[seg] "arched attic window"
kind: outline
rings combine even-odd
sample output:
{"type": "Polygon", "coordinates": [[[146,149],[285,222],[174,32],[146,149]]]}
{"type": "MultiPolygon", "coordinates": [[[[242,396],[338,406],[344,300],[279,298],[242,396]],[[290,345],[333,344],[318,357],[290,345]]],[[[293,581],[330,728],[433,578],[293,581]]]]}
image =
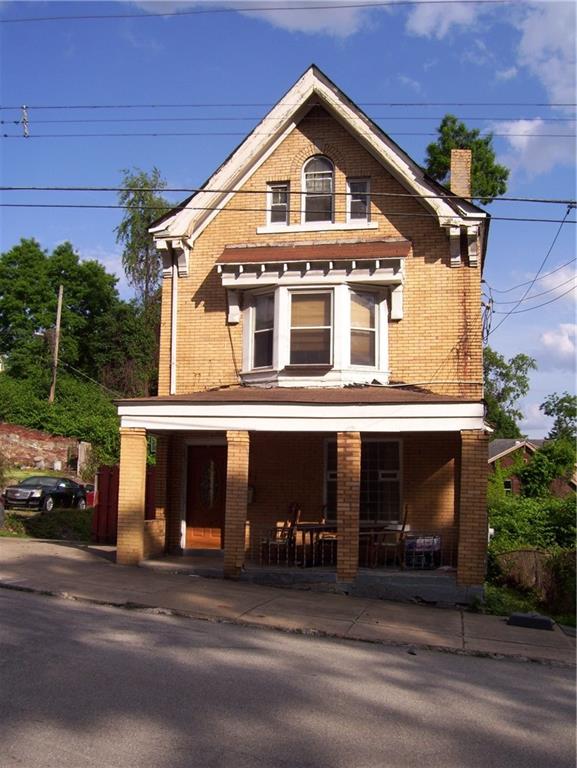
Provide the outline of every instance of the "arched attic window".
{"type": "Polygon", "coordinates": [[[327,158],[322,156],[314,156],[307,161],[303,167],[304,209],[304,222],[333,221],[334,168],[333,163],[327,158]]]}

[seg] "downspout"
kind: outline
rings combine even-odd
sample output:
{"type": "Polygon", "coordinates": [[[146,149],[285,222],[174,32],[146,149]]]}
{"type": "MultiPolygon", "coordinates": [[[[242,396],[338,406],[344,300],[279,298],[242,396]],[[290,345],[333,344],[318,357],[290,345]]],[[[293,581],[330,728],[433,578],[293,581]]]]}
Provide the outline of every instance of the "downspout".
{"type": "Polygon", "coordinates": [[[169,394],[172,395],[176,394],[177,352],[177,318],[178,296],[178,272],[176,256],[172,245],[170,249],[171,255],[171,323],[170,346],[170,361],[169,394]]]}

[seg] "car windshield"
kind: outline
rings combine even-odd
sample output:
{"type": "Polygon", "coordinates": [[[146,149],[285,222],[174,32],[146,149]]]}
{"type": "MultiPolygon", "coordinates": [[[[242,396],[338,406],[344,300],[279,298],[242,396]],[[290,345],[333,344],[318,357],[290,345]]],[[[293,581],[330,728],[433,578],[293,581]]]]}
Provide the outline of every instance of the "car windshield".
{"type": "Polygon", "coordinates": [[[50,477],[44,476],[35,476],[24,479],[18,484],[23,487],[55,487],[61,479],[59,478],[50,477]]]}

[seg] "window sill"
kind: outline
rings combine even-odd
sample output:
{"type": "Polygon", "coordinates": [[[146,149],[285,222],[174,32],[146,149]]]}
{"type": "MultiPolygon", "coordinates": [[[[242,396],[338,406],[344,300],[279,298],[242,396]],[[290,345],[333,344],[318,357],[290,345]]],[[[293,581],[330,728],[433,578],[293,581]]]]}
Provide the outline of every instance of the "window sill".
{"type": "Polygon", "coordinates": [[[276,234],[302,232],[315,232],[328,231],[351,230],[371,230],[378,229],[378,222],[360,221],[340,222],[315,222],[292,225],[280,224],[268,224],[257,228],[257,234],[276,234]]]}

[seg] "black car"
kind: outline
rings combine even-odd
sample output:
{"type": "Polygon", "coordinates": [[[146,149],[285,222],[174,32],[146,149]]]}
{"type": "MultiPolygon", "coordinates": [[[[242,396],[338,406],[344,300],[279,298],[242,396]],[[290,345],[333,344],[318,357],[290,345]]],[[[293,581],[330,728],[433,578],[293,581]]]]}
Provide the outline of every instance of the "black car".
{"type": "Polygon", "coordinates": [[[11,509],[37,509],[49,512],[56,507],[75,507],[79,509],[86,509],[86,492],[83,486],[65,477],[33,476],[20,481],[17,485],[7,487],[2,496],[6,510],[11,509]]]}

